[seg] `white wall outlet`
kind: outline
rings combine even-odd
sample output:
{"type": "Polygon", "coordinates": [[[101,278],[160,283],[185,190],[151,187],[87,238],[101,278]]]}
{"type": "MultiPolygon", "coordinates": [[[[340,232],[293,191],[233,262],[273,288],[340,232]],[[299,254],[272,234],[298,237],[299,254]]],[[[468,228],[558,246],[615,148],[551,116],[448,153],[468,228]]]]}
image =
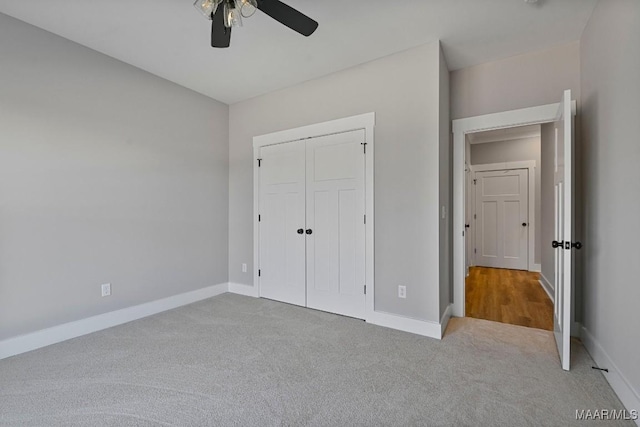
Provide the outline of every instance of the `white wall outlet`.
{"type": "Polygon", "coordinates": [[[248,264],[244,263],[242,265],[242,272],[245,273],[247,272],[247,265],[248,264]]]}
{"type": "Polygon", "coordinates": [[[101,287],[101,296],[103,297],[112,295],[111,294],[111,284],[107,283],[108,284],[102,284],[101,287]]]}
{"type": "Polygon", "coordinates": [[[398,297],[401,298],[406,298],[406,286],[401,285],[399,286],[398,287],[398,297]]]}

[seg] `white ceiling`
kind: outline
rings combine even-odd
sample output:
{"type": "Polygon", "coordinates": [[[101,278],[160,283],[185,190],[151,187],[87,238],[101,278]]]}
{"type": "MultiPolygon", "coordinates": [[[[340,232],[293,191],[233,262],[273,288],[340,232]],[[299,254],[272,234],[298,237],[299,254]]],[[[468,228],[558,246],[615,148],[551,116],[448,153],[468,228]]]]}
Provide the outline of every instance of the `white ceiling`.
{"type": "Polygon", "coordinates": [[[528,125],[524,126],[514,127],[474,133],[465,135],[467,138],[470,144],[477,144],[502,141],[508,141],[526,138],[540,137],[541,133],[541,125],[528,125]]]}
{"type": "Polygon", "coordinates": [[[0,11],[216,99],[229,104],[312,79],[438,39],[442,40],[448,66],[452,70],[578,40],[597,0],[540,0],[532,5],[520,0],[284,0],[289,4],[318,21],[321,25],[311,37],[305,38],[259,12],[244,21],[244,27],[233,30],[230,49],[209,48],[210,23],[192,7],[193,0],[0,0],[0,11]]]}

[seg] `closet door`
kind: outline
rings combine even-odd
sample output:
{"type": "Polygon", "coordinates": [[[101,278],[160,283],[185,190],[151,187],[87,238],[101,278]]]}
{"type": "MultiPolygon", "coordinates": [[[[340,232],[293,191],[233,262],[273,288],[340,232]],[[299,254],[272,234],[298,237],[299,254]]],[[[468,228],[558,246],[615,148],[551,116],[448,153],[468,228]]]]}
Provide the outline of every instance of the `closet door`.
{"type": "Polygon", "coordinates": [[[358,318],[365,318],[365,225],[364,221],[365,207],[364,187],[365,167],[364,143],[365,139],[364,129],[315,138],[306,141],[306,189],[307,307],[358,318]]]}
{"type": "Polygon", "coordinates": [[[260,280],[260,296],[266,298],[303,306],[306,302],[305,285],[305,143],[291,142],[261,148],[260,187],[260,280]]]}

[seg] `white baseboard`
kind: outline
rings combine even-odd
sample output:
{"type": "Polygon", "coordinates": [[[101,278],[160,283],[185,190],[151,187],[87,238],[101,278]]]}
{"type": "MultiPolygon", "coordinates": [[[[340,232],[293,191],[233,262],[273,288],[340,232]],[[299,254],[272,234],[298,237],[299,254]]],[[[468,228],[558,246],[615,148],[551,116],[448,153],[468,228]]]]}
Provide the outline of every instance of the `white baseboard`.
{"type": "Polygon", "coordinates": [[[547,294],[553,303],[555,303],[554,298],[554,289],[553,287],[545,276],[541,273],[540,272],[540,277],[539,282],[543,289],[547,294]]]}
{"type": "Polygon", "coordinates": [[[248,296],[255,297],[259,297],[258,287],[247,285],[237,283],[229,282],[229,292],[231,293],[248,296]]]}
{"type": "Polygon", "coordinates": [[[439,323],[416,319],[379,311],[374,311],[367,315],[366,322],[376,325],[399,330],[424,336],[438,339],[442,339],[442,328],[439,323]]]}
{"type": "Polygon", "coordinates": [[[533,264],[532,268],[528,271],[533,272],[541,272],[541,264],[533,264]]]}
{"type": "Polygon", "coordinates": [[[94,332],[125,323],[175,308],[213,297],[227,292],[229,287],[228,283],[223,283],[134,306],[67,323],[0,341],[0,359],[6,358],[94,332]]]}
{"type": "MultiPolygon", "coordinates": [[[[593,335],[584,327],[582,327],[581,335],[583,344],[599,368],[607,368],[609,372],[601,372],[628,411],[635,410],[640,410],[640,393],[632,385],[616,365],[593,335]]],[[[640,427],[640,419],[636,419],[636,424],[640,427]]]]}
{"type": "Polygon", "coordinates": [[[445,310],[445,311],[440,321],[441,329],[441,337],[443,337],[447,326],[452,315],[453,305],[449,304],[445,310]]]}

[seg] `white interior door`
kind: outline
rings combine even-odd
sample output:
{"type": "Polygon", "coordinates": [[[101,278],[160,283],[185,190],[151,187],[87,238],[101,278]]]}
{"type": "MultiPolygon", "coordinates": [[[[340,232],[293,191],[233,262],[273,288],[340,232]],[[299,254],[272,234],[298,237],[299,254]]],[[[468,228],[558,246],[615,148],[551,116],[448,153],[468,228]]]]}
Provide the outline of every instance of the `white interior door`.
{"type": "Polygon", "coordinates": [[[306,234],[307,260],[307,307],[358,318],[365,318],[365,224],[364,220],[365,208],[365,157],[363,147],[365,140],[364,129],[310,139],[306,144],[307,151],[306,164],[306,224],[310,234],[306,234]]]}
{"type": "Polygon", "coordinates": [[[555,202],[555,240],[553,244],[555,248],[555,290],[554,313],[554,329],[556,341],[563,369],[570,370],[570,339],[572,291],[572,208],[573,193],[572,174],[573,144],[573,123],[571,91],[567,90],[563,95],[558,114],[558,119],[555,123],[555,145],[554,168],[555,202]]]}
{"type": "Polygon", "coordinates": [[[263,147],[261,151],[260,186],[260,238],[260,296],[293,304],[304,306],[306,301],[305,272],[305,144],[293,142],[263,147]]]}
{"type": "Polygon", "coordinates": [[[524,270],[528,270],[528,169],[515,169],[511,170],[476,172],[476,217],[475,228],[476,232],[475,265],[489,267],[524,270]]]}

